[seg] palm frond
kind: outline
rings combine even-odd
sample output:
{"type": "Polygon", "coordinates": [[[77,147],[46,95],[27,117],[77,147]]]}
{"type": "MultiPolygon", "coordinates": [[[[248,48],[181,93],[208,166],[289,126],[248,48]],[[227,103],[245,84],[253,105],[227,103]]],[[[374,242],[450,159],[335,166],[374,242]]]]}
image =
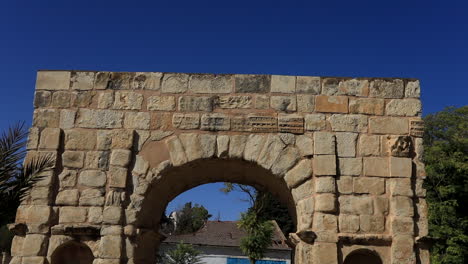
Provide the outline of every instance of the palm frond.
{"type": "Polygon", "coordinates": [[[25,164],[21,171],[23,171],[16,178],[17,183],[15,187],[14,191],[19,197],[22,201],[26,195],[27,195],[34,185],[36,183],[40,181],[45,177],[44,173],[53,169],[55,165],[55,158],[51,155],[43,155],[41,156],[35,157],[25,164]]]}
{"type": "Polygon", "coordinates": [[[23,122],[16,124],[12,126],[6,131],[1,134],[0,139],[0,183],[7,181],[13,177],[17,172],[21,162],[24,159],[26,151],[25,149],[26,143],[26,138],[28,134],[27,128],[26,130],[23,122]]]}

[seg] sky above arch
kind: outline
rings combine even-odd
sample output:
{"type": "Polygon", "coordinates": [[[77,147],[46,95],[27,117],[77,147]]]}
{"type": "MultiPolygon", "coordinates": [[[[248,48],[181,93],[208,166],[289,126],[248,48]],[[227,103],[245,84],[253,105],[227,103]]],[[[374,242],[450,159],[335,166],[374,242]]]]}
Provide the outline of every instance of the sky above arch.
{"type": "MultiPolygon", "coordinates": [[[[17,0],[0,2],[0,126],[2,130],[20,119],[31,124],[35,76],[38,69],[67,69],[121,71],[145,71],[223,73],[252,73],[323,76],[375,77],[407,77],[421,79],[423,114],[433,113],[451,105],[458,106],[466,105],[468,96],[468,2],[464,1],[267,1],[70,1],[31,1],[17,0]]],[[[217,186],[211,188],[193,196],[204,197],[203,193],[215,193],[217,186]]],[[[228,209],[237,216],[242,207],[234,205],[228,209]]],[[[218,197],[208,202],[222,199],[218,197]]],[[[223,211],[221,215],[230,215],[223,211]]]]}

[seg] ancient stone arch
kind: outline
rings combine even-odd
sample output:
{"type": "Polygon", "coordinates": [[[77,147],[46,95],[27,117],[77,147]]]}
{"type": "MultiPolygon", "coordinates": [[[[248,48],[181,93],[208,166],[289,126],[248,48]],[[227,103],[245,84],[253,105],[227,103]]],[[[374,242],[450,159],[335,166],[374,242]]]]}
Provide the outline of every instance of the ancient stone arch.
{"type": "Polygon", "coordinates": [[[167,203],[180,193],[201,184],[220,181],[228,181],[259,186],[272,192],[286,204],[297,224],[297,232],[289,235],[295,246],[295,263],[333,264],[343,263],[351,252],[375,251],[384,263],[429,263],[427,249],[422,241],[427,234],[427,215],[423,189],[424,169],[422,162],[422,128],[418,81],[410,79],[352,78],[331,78],[266,75],[233,75],[59,71],[40,71],[37,75],[34,118],[28,143],[28,159],[38,155],[53,155],[56,159],[56,168],[38,183],[18,210],[16,221],[12,228],[16,233],[12,247],[13,263],[54,263],[54,253],[68,243],[79,243],[90,249],[95,263],[150,263],[160,238],[158,231],[160,217],[167,203]]]}

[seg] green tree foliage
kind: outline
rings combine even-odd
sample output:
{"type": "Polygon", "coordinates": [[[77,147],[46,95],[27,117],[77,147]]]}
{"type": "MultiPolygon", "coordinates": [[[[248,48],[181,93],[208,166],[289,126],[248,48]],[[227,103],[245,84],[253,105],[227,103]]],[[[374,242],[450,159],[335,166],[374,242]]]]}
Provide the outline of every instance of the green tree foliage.
{"type": "Polygon", "coordinates": [[[176,228],[175,233],[178,234],[183,234],[192,233],[198,231],[211,216],[206,208],[200,205],[196,204],[193,207],[191,202],[187,202],[179,211],[180,215],[176,228]]]}
{"type": "Polygon", "coordinates": [[[54,160],[49,156],[40,156],[31,160],[23,166],[22,162],[25,157],[26,152],[25,148],[26,144],[27,132],[23,124],[17,124],[8,129],[8,131],[4,132],[0,135],[0,233],[0,245],[5,248],[0,248],[0,250],[9,250],[10,241],[12,236],[5,227],[6,224],[14,222],[16,211],[21,202],[27,195],[36,182],[42,179],[41,174],[51,169],[54,165],[54,160]]]}
{"type": "Polygon", "coordinates": [[[166,252],[162,258],[162,263],[167,264],[197,264],[201,263],[200,260],[200,252],[193,248],[193,246],[189,244],[185,244],[181,241],[174,250],[169,250],[171,251],[166,252]]]}
{"type": "Polygon", "coordinates": [[[262,259],[265,251],[272,243],[272,240],[274,227],[271,221],[266,221],[259,218],[255,210],[250,210],[246,213],[242,213],[241,218],[238,224],[239,228],[243,229],[247,234],[246,236],[241,239],[240,247],[243,253],[248,256],[251,263],[254,264],[256,260],[262,259]]]}
{"type": "Polygon", "coordinates": [[[457,108],[451,107],[437,113],[428,115],[424,118],[425,124],[424,146],[425,150],[424,159],[426,166],[427,179],[425,181],[425,187],[427,191],[427,200],[429,207],[429,226],[430,236],[435,239],[431,254],[432,264],[462,264],[468,262],[468,212],[467,208],[468,194],[468,106],[457,108]]]}

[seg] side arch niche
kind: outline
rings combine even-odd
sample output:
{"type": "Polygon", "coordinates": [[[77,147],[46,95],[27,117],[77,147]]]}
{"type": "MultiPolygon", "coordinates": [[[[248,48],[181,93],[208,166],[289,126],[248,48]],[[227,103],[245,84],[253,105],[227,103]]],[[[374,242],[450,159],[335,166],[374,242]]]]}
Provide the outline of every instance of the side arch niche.
{"type": "Polygon", "coordinates": [[[90,248],[86,245],[82,243],[74,241],[69,241],[55,249],[51,257],[51,264],[92,264],[94,260],[94,256],[90,248]]]}
{"type": "Polygon", "coordinates": [[[348,255],[345,259],[344,264],[383,264],[383,263],[379,255],[374,251],[367,249],[357,249],[359,250],[355,250],[348,255]]]}

